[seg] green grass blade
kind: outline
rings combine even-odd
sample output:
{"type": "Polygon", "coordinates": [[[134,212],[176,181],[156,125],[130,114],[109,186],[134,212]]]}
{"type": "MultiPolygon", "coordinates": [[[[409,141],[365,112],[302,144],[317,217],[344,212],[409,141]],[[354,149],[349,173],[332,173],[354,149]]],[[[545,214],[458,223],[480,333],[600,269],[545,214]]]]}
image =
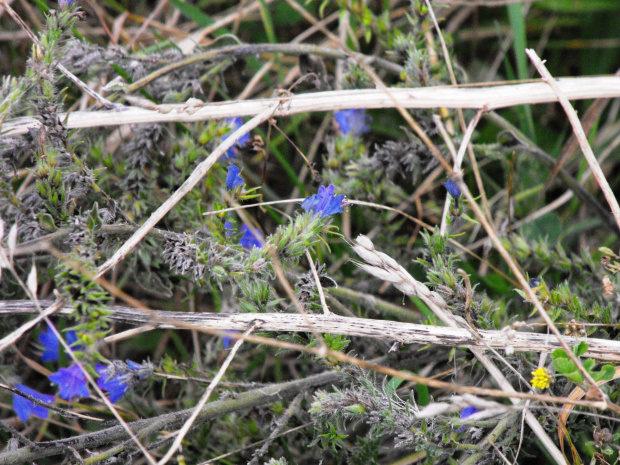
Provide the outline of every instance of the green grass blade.
{"type": "MultiPolygon", "coordinates": [[[[520,80],[528,79],[528,75],[527,58],[525,54],[525,50],[527,46],[527,42],[525,22],[523,11],[523,5],[518,3],[507,5],[510,25],[513,32],[513,45],[517,67],[517,75],[520,80]]],[[[523,106],[518,109],[523,115],[523,119],[526,123],[526,129],[520,128],[529,135],[532,140],[536,141],[532,112],[530,106],[523,106]]]]}

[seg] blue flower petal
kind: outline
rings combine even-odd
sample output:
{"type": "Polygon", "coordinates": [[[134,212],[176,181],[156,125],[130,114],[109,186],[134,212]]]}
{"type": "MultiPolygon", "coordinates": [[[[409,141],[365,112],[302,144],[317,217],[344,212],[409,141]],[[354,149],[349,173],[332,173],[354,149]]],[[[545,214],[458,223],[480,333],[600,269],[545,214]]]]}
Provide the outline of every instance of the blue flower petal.
{"type": "Polygon", "coordinates": [[[320,185],[318,193],[305,199],[302,203],[302,209],[309,212],[320,215],[321,218],[337,213],[342,213],[342,203],[345,197],[343,194],[339,195],[334,195],[334,186],[331,185],[326,188],[320,185]]]}
{"type": "Polygon", "coordinates": [[[472,406],[467,406],[469,407],[466,407],[462,410],[460,415],[461,419],[463,419],[467,418],[472,415],[478,412],[478,409],[472,406]]]}
{"type": "Polygon", "coordinates": [[[47,330],[39,334],[39,342],[44,346],[44,351],[41,356],[42,362],[50,362],[57,361],[59,356],[59,342],[56,336],[53,332],[51,328],[48,326],[47,330]]]}
{"type": "MultiPolygon", "coordinates": [[[[47,362],[51,362],[58,361],[59,355],[59,342],[56,336],[50,327],[48,326],[46,331],[39,333],[39,342],[44,346],[44,351],[41,357],[42,361],[47,362]]],[[[74,331],[67,331],[65,334],[65,338],[68,345],[72,345],[79,339],[74,331]]],[[[82,346],[75,346],[72,350],[81,350],[82,346]]]]}
{"type": "MultiPolygon", "coordinates": [[[[460,415],[461,419],[465,419],[474,414],[478,412],[478,409],[472,406],[467,406],[469,407],[466,407],[462,410],[460,415]]],[[[460,426],[462,427],[458,428],[457,432],[461,432],[465,430],[467,428],[464,426],[460,426]]]]}
{"type": "Polygon", "coordinates": [[[126,359],[126,363],[127,363],[129,369],[133,371],[139,371],[143,369],[144,367],[143,365],[132,361],[128,359],[126,359]]]}
{"type": "Polygon", "coordinates": [[[371,128],[367,125],[372,121],[371,117],[365,114],[365,109],[352,109],[337,112],[334,117],[339,126],[340,130],[344,135],[351,134],[355,136],[359,136],[368,132],[371,128]]]}
{"type": "MultiPolygon", "coordinates": [[[[234,339],[230,337],[224,336],[222,341],[225,350],[229,349],[230,346],[233,341],[235,341],[234,339]]],[[[241,331],[235,330],[231,330],[230,333],[238,333],[241,331]]]]}
{"type": "MultiPolygon", "coordinates": [[[[33,414],[41,418],[47,418],[49,413],[48,409],[44,407],[35,404],[30,400],[16,394],[13,395],[13,408],[21,421],[26,421],[32,413],[33,414]]],[[[50,404],[54,402],[54,396],[40,393],[22,384],[15,385],[20,391],[46,403],[50,404]]]]}
{"type": "Polygon", "coordinates": [[[241,228],[243,235],[239,242],[244,249],[250,249],[254,247],[262,248],[261,242],[258,239],[244,223],[241,228]]]}
{"type": "Polygon", "coordinates": [[[68,368],[61,368],[59,371],[48,376],[49,379],[59,387],[59,395],[62,399],[69,400],[76,397],[88,397],[90,394],[84,374],[78,365],[74,365],[68,368]]]}
{"type": "Polygon", "coordinates": [[[224,224],[224,227],[225,235],[227,238],[231,236],[234,232],[235,231],[235,227],[233,223],[227,220],[226,220],[224,224]]]}
{"type": "Polygon", "coordinates": [[[235,164],[231,164],[228,169],[226,180],[226,188],[231,192],[235,187],[239,186],[243,186],[244,182],[240,175],[239,176],[240,170],[235,164]]]}
{"type": "Polygon", "coordinates": [[[456,183],[451,180],[446,181],[448,182],[443,183],[451,197],[452,197],[457,201],[458,201],[462,194],[462,193],[459,187],[456,183]]]}
{"type": "Polygon", "coordinates": [[[23,397],[14,394],[13,399],[13,409],[19,417],[21,421],[25,421],[29,418],[33,411],[34,405],[31,401],[23,397]]]}
{"type": "MultiPolygon", "coordinates": [[[[222,141],[224,141],[235,131],[243,125],[243,120],[239,117],[234,118],[227,118],[226,122],[230,128],[230,131],[222,136],[222,141]]],[[[233,146],[226,153],[222,158],[225,160],[228,159],[234,159],[238,149],[233,146]]],[[[240,147],[246,144],[250,139],[250,134],[246,133],[236,142],[236,146],[240,147]]]]}
{"type": "Polygon", "coordinates": [[[114,403],[118,401],[128,392],[129,388],[128,384],[122,381],[119,374],[110,378],[109,377],[106,366],[101,365],[96,365],[96,370],[100,375],[97,382],[99,388],[109,393],[110,402],[114,403]]]}

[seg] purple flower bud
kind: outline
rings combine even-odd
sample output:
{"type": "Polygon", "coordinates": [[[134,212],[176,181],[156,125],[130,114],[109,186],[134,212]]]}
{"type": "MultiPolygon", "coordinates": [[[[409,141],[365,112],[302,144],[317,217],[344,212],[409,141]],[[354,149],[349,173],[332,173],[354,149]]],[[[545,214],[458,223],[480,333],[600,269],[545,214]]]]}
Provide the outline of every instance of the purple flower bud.
{"type": "Polygon", "coordinates": [[[60,9],[65,9],[70,7],[76,0],[59,0],[59,5],[60,9]]]}

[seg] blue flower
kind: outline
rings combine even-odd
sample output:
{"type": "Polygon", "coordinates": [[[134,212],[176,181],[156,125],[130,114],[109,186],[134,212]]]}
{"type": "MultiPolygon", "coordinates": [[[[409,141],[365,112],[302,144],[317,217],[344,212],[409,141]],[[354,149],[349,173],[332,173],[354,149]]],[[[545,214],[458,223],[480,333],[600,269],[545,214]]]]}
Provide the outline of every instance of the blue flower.
{"type": "MultiPolygon", "coordinates": [[[[47,331],[39,333],[39,342],[44,346],[44,351],[41,357],[42,361],[49,362],[58,361],[59,355],[59,342],[56,336],[50,327],[48,326],[47,331]]],[[[76,333],[73,331],[67,331],[65,334],[67,344],[71,346],[73,344],[78,340],[76,333]]],[[[81,350],[81,346],[78,346],[73,349],[81,350]]]]}
{"type": "Polygon", "coordinates": [[[228,169],[226,180],[226,188],[231,191],[238,186],[242,186],[244,183],[243,179],[239,176],[240,170],[235,164],[231,164],[228,169]]]}
{"type": "Polygon", "coordinates": [[[344,135],[351,134],[355,136],[359,136],[368,132],[369,132],[370,128],[368,125],[372,120],[370,116],[365,114],[365,109],[351,110],[346,110],[335,113],[335,118],[339,126],[340,130],[344,135]]]}
{"type": "MultiPolygon", "coordinates": [[[[224,141],[235,131],[242,126],[243,122],[239,116],[235,118],[227,118],[226,121],[230,129],[230,131],[222,136],[222,141],[224,141]]],[[[223,158],[224,159],[234,159],[238,149],[234,146],[227,150],[227,151],[223,158]]],[[[249,141],[250,137],[249,133],[245,133],[235,144],[240,147],[244,145],[249,141]]]]}
{"type": "Polygon", "coordinates": [[[75,397],[88,397],[90,394],[85,376],[84,374],[78,365],[74,365],[68,368],[61,368],[59,371],[48,376],[49,379],[59,387],[59,395],[62,399],[69,400],[75,397]]]}
{"type": "MultiPolygon", "coordinates": [[[[224,336],[223,339],[223,345],[225,350],[229,349],[230,345],[233,340],[233,338],[224,336]]],[[[232,330],[228,332],[234,333],[238,333],[241,331],[236,330],[232,330]]]]}
{"type": "Polygon", "coordinates": [[[231,222],[227,220],[226,220],[224,224],[224,229],[225,235],[227,238],[231,236],[234,233],[235,229],[235,225],[231,222]]]}
{"type": "Polygon", "coordinates": [[[262,248],[261,242],[258,239],[244,223],[241,228],[243,235],[239,242],[244,249],[250,249],[254,247],[262,248]]]}
{"type": "Polygon", "coordinates": [[[104,366],[99,364],[94,367],[100,376],[98,379],[97,384],[99,388],[109,393],[110,402],[114,403],[121,399],[129,390],[129,385],[121,379],[122,375],[121,374],[111,375],[108,373],[108,369],[104,366]]]}
{"type": "Polygon", "coordinates": [[[540,279],[535,278],[531,278],[529,281],[529,285],[531,289],[538,287],[541,283],[540,279]]]}
{"type": "Polygon", "coordinates": [[[459,187],[456,183],[451,180],[446,181],[448,182],[443,183],[443,184],[452,198],[454,198],[455,201],[458,205],[458,202],[462,194],[462,193],[459,187]]]}
{"type": "Polygon", "coordinates": [[[59,7],[62,9],[68,8],[68,7],[77,0],[59,0],[59,7]]]}
{"type": "Polygon", "coordinates": [[[466,407],[462,410],[460,415],[461,419],[465,419],[474,414],[478,412],[478,409],[472,406],[467,406],[469,407],[466,407]]]}
{"type": "Polygon", "coordinates": [[[152,375],[153,367],[150,363],[139,364],[130,360],[123,361],[115,360],[107,367],[99,364],[95,367],[98,374],[100,375],[97,382],[99,388],[109,393],[110,402],[114,403],[121,399],[131,388],[139,384],[140,380],[152,375]]]}
{"type": "MultiPolygon", "coordinates": [[[[469,407],[466,407],[462,410],[460,415],[461,419],[465,419],[478,412],[478,409],[472,406],[467,406],[469,407]]],[[[466,429],[464,425],[457,430],[457,432],[461,432],[466,429]]]]}
{"type": "Polygon", "coordinates": [[[342,213],[342,203],[344,199],[344,194],[338,195],[334,195],[334,185],[329,185],[328,187],[320,186],[318,193],[307,198],[303,201],[301,206],[304,210],[309,212],[311,211],[323,218],[323,217],[337,213],[342,213]]]}
{"type": "MultiPolygon", "coordinates": [[[[30,400],[16,394],[13,395],[13,408],[20,420],[25,421],[33,414],[40,418],[47,418],[49,413],[48,409],[44,407],[35,404],[30,400]]],[[[40,393],[22,384],[15,385],[20,391],[41,401],[50,404],[54,402],[54,396],[40,393]]]]}

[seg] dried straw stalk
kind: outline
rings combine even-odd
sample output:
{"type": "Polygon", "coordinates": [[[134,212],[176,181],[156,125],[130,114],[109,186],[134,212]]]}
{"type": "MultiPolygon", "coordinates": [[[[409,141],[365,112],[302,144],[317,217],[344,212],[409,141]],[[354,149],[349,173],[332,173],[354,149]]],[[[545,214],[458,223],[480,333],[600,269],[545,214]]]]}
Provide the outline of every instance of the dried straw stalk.
{"type": "MultiPolygon", "coordinates": [[[[269,108],[282,103],[273,116],[284,116],[315,111],[335,111],[354,108],[376,109],[381,108],[393,108],[397,105],[403,108],[466,108],[491,110],[518,105],[554,102],[558,100],[553,90],[545,82],[527,82],[529,83],[477,86],[441,86],[425,88],[389,88],[389,95],[381,89],[372,89],[320,92],[295,95],[284,94],[280,97],[254,100],[207,103],[194,99],[182,104],[169,104],[155,105],[150,102],[133,97],[128,97],[133,103],[145,107],[127,106],[113,110],[92,112],[81,111],[58,115],[67,129],[153,123],[176,122],[193,122],[232,117],[248,117],[257,115],[269,108]]],[[[570,100],[620,97],[620,76],[599,77],[564,78],[556,80],[558,89],[570,100]]],[[[2,127],[0,136],[24,134],[41,123],[31,117],[8,120],[2,127]]]]}

